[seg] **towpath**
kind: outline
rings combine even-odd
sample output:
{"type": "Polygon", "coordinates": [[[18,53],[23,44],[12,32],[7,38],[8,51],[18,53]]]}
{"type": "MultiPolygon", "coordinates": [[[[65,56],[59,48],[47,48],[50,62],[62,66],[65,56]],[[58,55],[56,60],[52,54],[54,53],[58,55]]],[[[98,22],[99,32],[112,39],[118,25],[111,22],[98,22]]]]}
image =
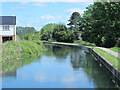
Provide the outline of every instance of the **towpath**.
{"type": "Polygon", "coordinates": [[[105,51],[110,54],[116,56],[114,57],[120,58],[120,53],[118,53],[109,49],[101,47],[97,47],[95,48],[99,48],[105,51]]]}

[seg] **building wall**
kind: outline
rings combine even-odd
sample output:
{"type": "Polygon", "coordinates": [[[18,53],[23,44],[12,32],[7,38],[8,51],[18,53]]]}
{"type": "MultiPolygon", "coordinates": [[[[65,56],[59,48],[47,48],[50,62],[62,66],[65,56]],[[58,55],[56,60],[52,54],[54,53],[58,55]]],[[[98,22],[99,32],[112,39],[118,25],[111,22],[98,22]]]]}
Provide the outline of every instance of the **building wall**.
{"type": "Polygon", "coordinates": [[[0,27],[0,43],[2,43],[2,36],[12,36],[14,41],[16,41],[16,25],[9,25],[9,30],[3,30],[3,26],[1,24],[0,27]]]}
{"type": "Polygon", "coordinates": [[[0,26],[0,35],[16,35],[16,30],[15,25],[9,25],[9,30],[3,30],[3,26],[1,24],[0,26]]]}

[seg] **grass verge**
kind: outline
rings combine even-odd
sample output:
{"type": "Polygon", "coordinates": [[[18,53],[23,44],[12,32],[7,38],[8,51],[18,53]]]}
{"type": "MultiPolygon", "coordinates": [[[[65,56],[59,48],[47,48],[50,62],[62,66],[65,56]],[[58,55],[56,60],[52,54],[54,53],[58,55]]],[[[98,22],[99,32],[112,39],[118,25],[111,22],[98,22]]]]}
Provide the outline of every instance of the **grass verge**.
{"type": "Polygon", "coordinates": [[[115,68],[120,71],[119,65],[120,63],[120,59],[119,59],[112,55],[106,52],[105,51],[98,48],[96,48],[92,49],[104,58],[110,63],[111,63],[111,65],[115,68]]]}
{"type": "Polygon", "coordinates": [[[109,48],[110,50],[120,53],[120,47],[112,47],[114,48],[109,48]]]}

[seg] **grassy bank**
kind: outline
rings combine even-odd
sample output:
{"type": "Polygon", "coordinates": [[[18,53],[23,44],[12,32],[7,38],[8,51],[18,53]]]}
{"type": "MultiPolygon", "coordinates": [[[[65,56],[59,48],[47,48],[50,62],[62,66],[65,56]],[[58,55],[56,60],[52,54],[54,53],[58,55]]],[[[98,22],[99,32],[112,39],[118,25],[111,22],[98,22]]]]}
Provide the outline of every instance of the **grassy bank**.
{"type": "Polygon", "coordinates": [[[3,47],[2,48],[2,60],[3,62],[15,59],[21,59],[26,58],[31,56],[40,55],[44,52],[45,48],[41,42],[37,40],[38,41],[32,41],[22,40],[24,41],[20,41],[18,42],[12,41],[4,43],[3,47]]]}
{"type": "Polygon", "coordinates": [[[120,60],[120,59],[119,59],[112,55],[98,48],[96,48],[92,49],[104,58],[110,63],[111,63],[111,65],[115,68],[120,71],[120,66],[119,68],[120,60]]]}

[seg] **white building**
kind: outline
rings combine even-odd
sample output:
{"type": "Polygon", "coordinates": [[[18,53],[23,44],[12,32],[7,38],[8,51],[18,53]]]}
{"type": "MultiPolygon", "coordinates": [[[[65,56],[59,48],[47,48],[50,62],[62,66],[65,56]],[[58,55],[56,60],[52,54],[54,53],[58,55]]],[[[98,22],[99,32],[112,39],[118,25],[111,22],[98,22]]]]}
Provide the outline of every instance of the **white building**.
{"type": "Polygon", "coordinates": [[[16,42],[16,16],[0,16],[0,43],[2,43],[6,41],[15,40],[16,42]]]}

